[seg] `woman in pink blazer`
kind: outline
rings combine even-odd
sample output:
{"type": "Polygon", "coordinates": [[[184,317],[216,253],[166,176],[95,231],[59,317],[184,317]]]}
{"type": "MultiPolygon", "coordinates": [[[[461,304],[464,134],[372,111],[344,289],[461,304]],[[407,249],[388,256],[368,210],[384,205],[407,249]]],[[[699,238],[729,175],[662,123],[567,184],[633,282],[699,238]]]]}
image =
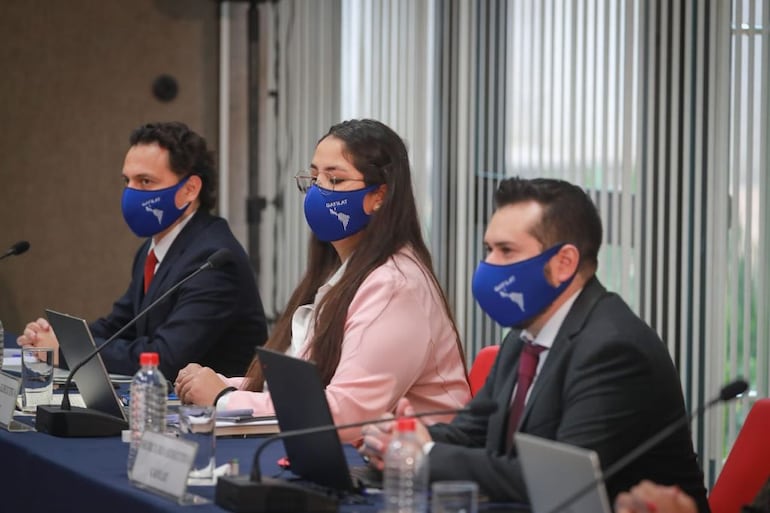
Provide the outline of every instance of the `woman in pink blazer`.
{"type": "MultiPolygon", "coordinates": [[[[408,154],[402,139],[384,124],[373,120],[351,120],[334,125],[317,145],[310,169],[296,177],[299,189],[305,193],[304,214],[311,230],[309,266],[265,346],[316,362],[325,385],[327,398],[336,423],[348,423],[369,419],[394,410],[400,397],[408,398],[417,411],[460,408],[470,399],[464,356],[451,312],[433,271],[430,255],[422,237],[412,186],[408,154]]],[[[254,359],[245,377],[227,378],[193,363],[178,372],[175,391],[184,403],[216,404],[218,409],[252,408],[257,416],[274,412],[259,364],[254,359]]],[[[342,435],[350,439],[359,437],[357,431],[342,435]]],[[[428,419],[432,422],[449,420],[445,417],[428,419]]]]}

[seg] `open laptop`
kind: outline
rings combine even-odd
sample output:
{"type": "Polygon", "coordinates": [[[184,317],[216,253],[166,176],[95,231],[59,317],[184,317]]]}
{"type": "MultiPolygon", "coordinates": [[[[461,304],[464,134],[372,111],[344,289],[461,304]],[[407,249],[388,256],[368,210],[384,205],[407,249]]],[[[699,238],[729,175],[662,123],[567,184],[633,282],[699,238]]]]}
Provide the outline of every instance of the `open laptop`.
{"type": "Polygon", "coordinates": [[[612,513],[604,484],[601,480],[602,473],[598,456],[594,451],[518,432],[514,436],[518,455],[528,492],[532,513],[549,513],[591,483],[596,484],[581,497],[576,499],[559,511],[559,513],[612,513]]]}
{"type": "MultiPolygon", "coordinates": [[[[258,347],[257,352],[270,392],[281,432],[334,424],[325,394],[323,385],[315,365],[311,362],[258,347]]],[[[292,472],[304,479],[322,486],[342,491],[355,491],[364,486],[377,486],[378,476],[376,471],[367,466],[349,468],[337,431],[332,430],[310,435],[287,437],[283,441],[290,463],[292,472]]]]}
{"type": "MultiPolygon", "coordinates": [[[[77,371],[73,379],[76,383],[83,401],[88,408],[97,410],[109,415],[120,418],[129,422],[121,402],[112,384],[100,355],[97,354],[94,358],[77,371]]],[[[60,344],[60,348],[70,368],[86,358],[96,347],[86,321],[82,319],[47,309],[46,316],[54,331],[60,344]]]]}

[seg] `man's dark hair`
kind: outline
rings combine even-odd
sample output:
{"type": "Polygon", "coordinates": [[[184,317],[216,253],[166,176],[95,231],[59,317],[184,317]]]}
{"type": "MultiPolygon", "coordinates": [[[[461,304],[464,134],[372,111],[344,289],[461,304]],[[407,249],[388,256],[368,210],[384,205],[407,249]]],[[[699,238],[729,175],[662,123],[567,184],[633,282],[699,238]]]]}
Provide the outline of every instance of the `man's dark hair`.
{"type": "Polygon", "coordinates": [[[598,265],[598,253],[602,240],[602,225],[597,209],[589,196],[583,189],[563,180],[541,178],[529,179],[515,177],[501,181],[495,194],[496,208],[529,201],[535,201],[543,207],[542,220],[532,228],[531,234],[547,249],[559,243],[568,243],[577,247],[580,254],[580,263],[579,270],[595,271],[598,265]]]}
{"type": "Polygon", "coordinates": [[[208,213],[216,206],[216,192],[217,178],[213,152],[208,150],[205,139],[181,122],[158,122],[143,125],[135,129],[131,134],[129,141],[131,146],[156,143],[169,152],[169,164],[172,171],[179,176],[197,175],[201,178],[202,186],[199,196],[200,208],[208,213]]]}

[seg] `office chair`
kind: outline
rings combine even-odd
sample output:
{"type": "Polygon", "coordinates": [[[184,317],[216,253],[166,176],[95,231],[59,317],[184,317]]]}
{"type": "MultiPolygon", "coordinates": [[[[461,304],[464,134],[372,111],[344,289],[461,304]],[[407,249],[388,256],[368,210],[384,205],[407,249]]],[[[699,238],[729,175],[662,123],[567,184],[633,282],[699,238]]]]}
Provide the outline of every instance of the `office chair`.
{"type": "Polygon", "coordinates": [[[469,381],[471,389],[471,393],[474,397],[478,391],[484,384],[491,368],[497,356],[499,349],[499,345],[493,345],[482,348],[477,355],[469,372],[469,381]]]}
{"type": "Polygon", "coordinates": [[[754,403],[733,445],[708,498],[712,513],[738,513],[743,505],[750,504],[770,475],[770,399],[761,399],[754,403]]]}

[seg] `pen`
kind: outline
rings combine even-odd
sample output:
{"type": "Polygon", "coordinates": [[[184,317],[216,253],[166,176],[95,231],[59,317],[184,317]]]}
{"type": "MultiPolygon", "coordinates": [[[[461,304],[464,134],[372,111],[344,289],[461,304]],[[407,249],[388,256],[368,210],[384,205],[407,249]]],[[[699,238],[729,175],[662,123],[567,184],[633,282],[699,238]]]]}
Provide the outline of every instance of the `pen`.
{"type": "Polygon", "coordinates": [[[217,417],[217,421],[218,420],[237,423],[241,423],[259,421],[271,421],[277,418],[274,416],[239,416],[237,417],[217,417]]]}

